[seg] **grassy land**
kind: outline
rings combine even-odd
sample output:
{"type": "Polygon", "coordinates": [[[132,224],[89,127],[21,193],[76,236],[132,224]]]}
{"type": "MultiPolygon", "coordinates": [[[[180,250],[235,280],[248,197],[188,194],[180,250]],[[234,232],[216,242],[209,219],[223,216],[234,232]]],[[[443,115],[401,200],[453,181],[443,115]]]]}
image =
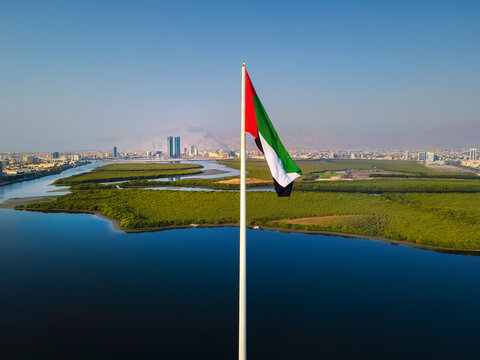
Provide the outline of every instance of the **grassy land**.
{"type": "MultiPolygon", "coordinates": [[[[424,166],[414,161],[378,160],[299,160],[295,160],[296,164],[302,169],[303,175],[302,179],[311,180],[318,177],[318,175],[327,171],[365,170],[381,172],[387,172],[393,174],[402,175],[410,177],[457,178],[478,178],[476,175],[468,172],[461,172],[457,173],[451,172],[439,172],[424,166]]],[[[263,179],[272,179],[265,160],[247,160],[247,171],[249,177],[263,179]]],[[[231,168],[239,169],[239,160],[224,160],[219,163],[231,168]]]]}
{"type": "MultiPolygon", "coordinates": [[[[480,179],[473,180],[425,179],[402,179],[395,178],[391,179],[382,179],[343,181],[301,181],[294,184],[295,191],[341,192],[364,193],[372,194],[390,192],[397,192],[404,193],[413,192],[436,193],[456,192],[463,193],[475,193],[480,192],[480,179]]],[[[186,179],[175,181],[160,181],[132,180],[119,184],[120,187],[125,188],[152,187],[163,187],[167,186],[178,187],[200,187],[225,190],[239,190],[239,184],[227,184],[218,182],[218,179],[186,179]]],[[[265,183],[259,183],[247,184],[247,188],[274,188],[270,180],[265,183]]]]}
{"type": "Polygon", "coordinates": [[[60,179],[54,182],[55,185],[73,185],[85,183],[95,183],[140,179],[153,179],[186,175],[201,174],[200,170],[203,166],[195,164],[163,163],[155,163],[147,164],[131,163],[129,164],[113,164],[95,168],[92,171],[60,179]]]}
{"type": "MultiPolygon", "coordinates": [[[[435,194],[409,193],[387,193],[379,197],[362,193],[348,193],[294,192],[291,198],[278,198],[274,193],[264,192],[251,192],[247,194],[248,220],[249,225],[264,225],[295,229],[332,231],[356,234],[373,235],[420,244],[457,249],[480,249],[480,193],[468,194],[455,193],[435,194]],[[311,218],[303,223],[290,223],[283,220],[311,218]],[[326,221],[324,216],[335,216],[326,221]]],[[[98,189],[96,190],[78,190],[50,202],[29,204],[24,208],[52,210],[58,209],[99,211],[104,215],[119,221],[120,225],[127,229],[141,229],[194,223],[207,224],[237,223],[239,217],[238,206],[239,194],[235,192],[197,192],[163,191],[132,189],[121,190],[115,189],[98,189]]]]}
{"type": "MultiPolygon", "coordinates": [[[[175,181],[155,181],[139,180],[135,180],[127,181],[118,185],[122,188],[131,188],[154,187],[163,187],[167,186],[178,187],[200,187],[213,189],[226,190],[239,190],[239,184],[231,184],[218,182],[221,180],[229,179],[233,177],[227,177],[229,178],[215,179],[183,179],[175,181]]],[[[247,184],[248,187],[252,187],[273,188],[273,184],[271,180],[267,180],[263,183],[257,183],[247,184]]]]}
{"type": "Polygon", "coordinates": [[[449,192],[470,193],[476,193],[480,192],[480,179],[468,180],[434,179],[433,178],[405,179],[393,178],[391,179],[355,180],[351,181],[303,181],[294,183],[294,189],[298,191],[344,192],[351,192],[368,193],[370,194],[391,192],[404,193],[414,192],[427,193],[445,193],[449,192]]]}

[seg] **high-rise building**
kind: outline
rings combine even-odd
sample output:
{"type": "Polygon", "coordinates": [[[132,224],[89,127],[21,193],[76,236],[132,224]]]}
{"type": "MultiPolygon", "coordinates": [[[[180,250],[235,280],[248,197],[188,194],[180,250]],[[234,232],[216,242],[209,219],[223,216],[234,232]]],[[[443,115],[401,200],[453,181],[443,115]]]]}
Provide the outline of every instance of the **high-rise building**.
{"type": "Polygon", "coordinates": [[[426,152],[418,152],[418,161],[426,161],[426,152]]]}
{"type": "Polygon", "coordinates": [[[426,155],[426,162],[431,163],[435,162],[436,160],[436,158],[435,153],[431,152],[427,152],[426,155]]]}
{"type": "Polygon", "coordinates": [[[174,137],[170,136],[168,137],[167,138],[167,155],[168,157],[173,158],[175,157],[174,147],[173,138],[174,137]]]}
{"type": "Polygon", "coordinates": [[[59,157],[59,153],[57,152],[53,152],[52,155],[53,160],[54,159],[58,159],[59,157]]]}
{"type": "Polygon", "coordinates": [[[408,149],[406,152],[405,150],[404,156],[404,160],[408,160],[410,159],[410,155],[408,149]]]}
{"type": "Polygon", "coordinates": [[[4,176],[3,175],[3,164],[4,163],[0,162],[0,177],[4,176]]]}
{"type": "Polygon", "coordinates": [[[190,155],[194,155],[195,149],[195,145],[191,145],[190,148],[190,155]]]}
{"type": "Polygon", "coordinates": [[[469,152],[469,160],[474,160],[474,161],[478,160],[477,153],[477,149],[475,148],[471,148],[469,152]]]}
{"type": "Polygon", "coordinates": [[[113,149],[113,156],[116,157],[117,157],[117,149],[116,145],[113,149]]]}
{"type": "Polygon", "coordinates": [[[181,150],[180,143],[180,137],[175,137],[175,158],[179,158],[181,157],[180,154],[181,156],[180,148],[181,150]]]}

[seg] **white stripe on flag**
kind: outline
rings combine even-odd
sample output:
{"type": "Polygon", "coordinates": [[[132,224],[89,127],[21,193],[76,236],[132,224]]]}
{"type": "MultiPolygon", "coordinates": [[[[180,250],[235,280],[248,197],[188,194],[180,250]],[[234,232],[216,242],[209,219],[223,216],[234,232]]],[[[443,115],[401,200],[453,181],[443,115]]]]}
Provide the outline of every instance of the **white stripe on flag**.
{"type": "Polygon", "coordinates": [[[301,176],[295,172],[293,173],[286,173],[282,163],[280,159],[274,150],[267,142],[259,132],[258,134],[260,139],[265,157],[273,177],[282,187],[288,186],[292,181],[301,176]]]}

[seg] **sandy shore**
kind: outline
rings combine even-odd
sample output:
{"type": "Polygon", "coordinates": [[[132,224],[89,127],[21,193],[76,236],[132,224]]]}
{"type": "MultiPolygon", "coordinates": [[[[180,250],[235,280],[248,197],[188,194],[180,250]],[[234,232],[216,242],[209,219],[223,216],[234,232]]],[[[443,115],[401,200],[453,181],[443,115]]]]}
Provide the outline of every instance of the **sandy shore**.
{"type": "MultiPolygon", "coordinates": [[[[252,178],[246,178],[246,184],[263,183],[270,183],[274,182],[272,180],[268,180],[252,178]]],[[[240,178],[232,178],[232,179],[217,181],[218,183],[227,184],[240,184],[240,178]]]]}

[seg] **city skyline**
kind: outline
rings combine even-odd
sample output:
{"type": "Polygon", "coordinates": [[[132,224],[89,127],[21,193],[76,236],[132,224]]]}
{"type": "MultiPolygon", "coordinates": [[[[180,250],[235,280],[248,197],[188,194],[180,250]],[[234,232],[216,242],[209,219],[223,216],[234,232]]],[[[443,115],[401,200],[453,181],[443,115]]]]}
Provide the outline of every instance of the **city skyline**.
{"type": "Polygon", "coordinates": [[[240,64],[245,60],[255,80],[255,85],[270,116],[288,148],[362,147],[477,146],[480,135],[478,92],[480,83],[479,60],[480,5],[475,2],[405,3],[353,2],[322,4],[308,1],[294,7],[285,2],[266,4],[190,3],[186,6],[175,4],[91,2],[60,4],[48,2],[26,4],[8,2],[2,6],[0,32],[13,35],[1,39],[0,74],[3,86],[0,90],[0,151],[67,151],[77,149],[99,149],[107,142],[129,149],[149,148],[148,144],[173,133],[204,148],[233,148],[238,143],[240,94],[240,64]]]}

